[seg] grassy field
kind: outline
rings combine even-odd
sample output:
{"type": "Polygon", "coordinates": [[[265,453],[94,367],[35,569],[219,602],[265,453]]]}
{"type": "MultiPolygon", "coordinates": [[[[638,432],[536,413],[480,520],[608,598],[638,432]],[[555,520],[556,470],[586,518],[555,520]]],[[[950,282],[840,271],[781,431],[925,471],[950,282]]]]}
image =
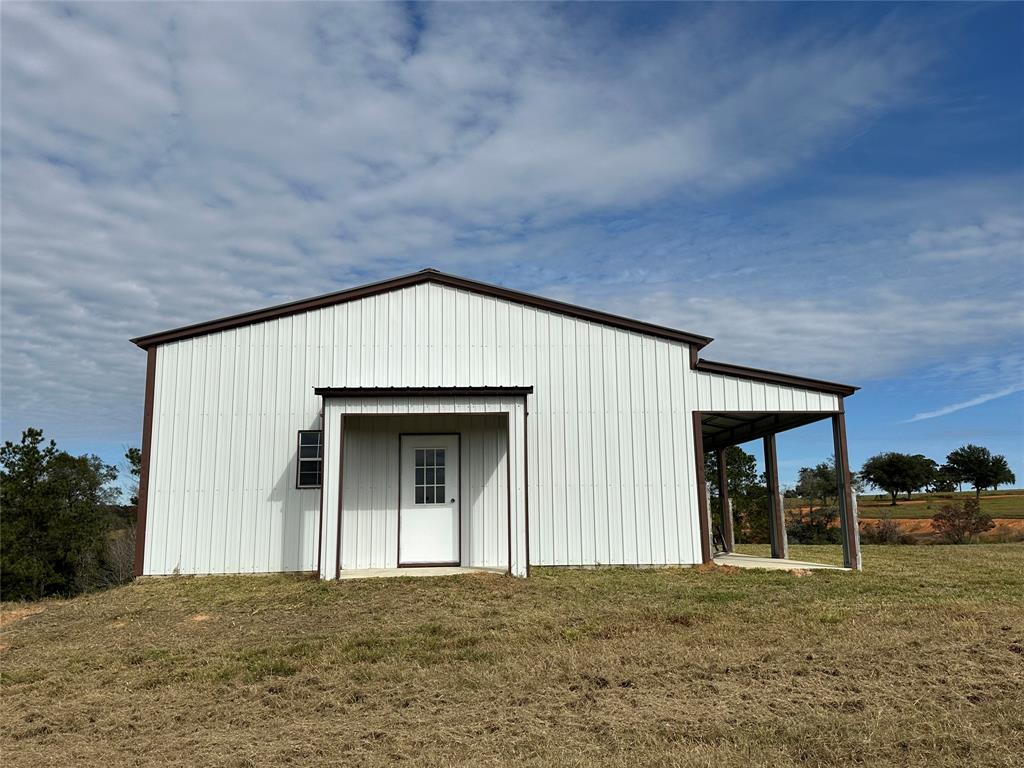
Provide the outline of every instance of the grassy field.
{"type": "MultiPolygon", "coordinates": [[[[913,494],[910,502],[903,498],[898,501],[896,507],[891,506],[889,496],[863,495],[858,497],[858,508],[860,517],[864,519],[890,516],[895,519],[914,519],[931,518],[946,502],[974,497],[974,491],[959,493],[947,493],[937,494],[929,493],[913,494]]],[[[1024,490],[1010,489],[1012,490],[984,492],[981,498],[982,511],[994,518],[1003,519],[1024,519],[1024,490]]]]}
{"type": "MultiPolygon", "coordinates": [[[[218,577],[151,580],[77,599],[6,607],[0,739],[4,764],[97,766],[412,765],[639,766],[1018,766],[1024,745],[1024,545],[864,547],[865,573],[812,572],[801,575],[721,569],[610,570],[543,570],[526,582],[493,575],[323,583],[304,577],[218,577]]],[[[837,548],[793,546],[793,558],[838,560],[837,548]]]]}
{"type": "MultiPolygon", "coordinates": [[[[895,507],[891,505],[889,495],[867,494],[858,496],[858,508],[861,518],[870,518],[891,517],[897,519],[924,519],[932,517],[945,503],[974,497],[974,492],[970,491],[949,493],[915,493],[909,501],[904,496],[899,498],[895,507]]],[[[1017,489],[994,492],[983,492],[981,500],[982,510],[994,518],[1007,519],[1024,519],[1024,490],[1017,489]]],[[[785,503],[787,510],[806,509],[808,501],[800,498],[786,498],[785,503]]]]}

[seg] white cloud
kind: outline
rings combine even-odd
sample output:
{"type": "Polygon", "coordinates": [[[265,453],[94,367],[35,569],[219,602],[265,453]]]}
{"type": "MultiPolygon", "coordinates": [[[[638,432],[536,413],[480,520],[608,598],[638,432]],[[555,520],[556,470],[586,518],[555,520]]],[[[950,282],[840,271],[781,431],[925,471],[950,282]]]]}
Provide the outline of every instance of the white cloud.
{"type": "Polygon", "coordinates": [[[972,299],[992,283],[942,254],[974,248],[1011,255],[1022,237],[1018,211],[1000,209],[1006,193],[987,179],[969,204],[950,205],[940,184],[879,200],[887,179],[849,196],[765,206],[762,216],[738,219],[718,211],[715,202],[774,183],[914,98],[917,78],[932,56],[905,28],[891,22],[836,31],[806,24],[769,40],[759,32],[768,9],[683,8],[682,17],[638,41],[613,36],[609,15],[530,5],[424,5],[422,24],[394,4],[4,4],[2,8],[3,389],[5,431],[40,423],[70,433],[130,438],[138,428],[144,357],[126,342],[130,336],[336,289],[430,264],[720,336],[712,355],[859,380],[935,359],[947,347],[1004,339],[1021,319],[1004,289],[982,303],[972,299]],[[906,265],[941,254],[924,282],[906,265]],[[955,274],[958,295],[941,287],[955,274]]]}
{"type": "Polygon", "coordinates": [[[943,416],[1013,394],[1024,390],[1024,384],[1018,384],[994,392],[986,393],[962,402],[951,404],[935,410],[917,414],[907,421],[912,422],[930,419],[943,416]]]}
{"type": "Polygon", "coordinates": [[[1011,267],[1019,268],[1024,259],[1024,214],[1006,211],[988,215],[978,223],[948,227],[915,230],[907,239],[911,247],[920,251],[923,260],[953,260],[968,261],[982,259],[989,261],[1009,260],[1011,267]]]}
{"type": "Polygon", "coordinates": [[[685,286],[673,284],[653,293],[632,290],[613,304],[621,311],[642,306],[647,317],[668,326],[695,329],[713,336],[717,340],[704,351],[707,357],[857,384],[902,373],[991,338],[1009,339],[1024,326],[1024,317],[1020,308],[1024,295],[979,303],[968,299],[945,299],[940,302],[923,295],[901,296],[888,289],[859,290],[853,303],[848,294],[803,298],[781,292],[774,296],[755,290],[738,291],[736,295],[693,296],[683,299],[685,286]]]}
{"type": "Polygon", "coordinates": [[[547,288],[566,298],[631,314],[641,308],[649,320],[705,333],[717,339],[706,351],[707,357],[861,383],[918,370],[918,376],[949,381],[955,369],[959,387],[990,392],[1022,379],[1024,365],[1007,365],[1007,360],[1024,360],[1021,344],[1024,318],[1024,259],[1011,257],[1024,247],[1024,238],[1015,226],[992,223],[1013,221],[1012,214],[995,212],[1012,200],[1017,179],[958,180],[950,185],[890,185],[862,198],[789,200],[765,205],[759,216],[738,221],[726,216],[696,221],[697,228],[680,234],[655,227],[644,235],[631,237],[629,249],[614,241],[594,259],[609,270],[567,287],[557,277],[547,288]],[[986,262],[935,258],[936,242],[913,234],[932,230],[919,224],[935,217],[962,223],[959,228],[984,232],[986,262]]]}

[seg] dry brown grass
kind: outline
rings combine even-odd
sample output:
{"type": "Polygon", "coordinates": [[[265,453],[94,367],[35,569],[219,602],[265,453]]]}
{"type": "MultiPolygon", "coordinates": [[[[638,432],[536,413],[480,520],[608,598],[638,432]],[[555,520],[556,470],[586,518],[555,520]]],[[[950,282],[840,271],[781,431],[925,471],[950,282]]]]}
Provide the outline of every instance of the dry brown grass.
{"type": "MultiPolygon", "coordinates": [[[[865,547],[865,574],[813,571],[806,575],[729,570],[538,570],[528,582],[490,575],[329,583],[289,577],[221,577],[154,580],[66,601],[47,602],[46,609],[5,627],[0,742],[5,765],[486,765],[1017,766],[1024,749],[1024,545],[976,545],[957,547],[865,547]]],[[[793,558],[837,559],[828,548],[792,547],[793,558]]]]}

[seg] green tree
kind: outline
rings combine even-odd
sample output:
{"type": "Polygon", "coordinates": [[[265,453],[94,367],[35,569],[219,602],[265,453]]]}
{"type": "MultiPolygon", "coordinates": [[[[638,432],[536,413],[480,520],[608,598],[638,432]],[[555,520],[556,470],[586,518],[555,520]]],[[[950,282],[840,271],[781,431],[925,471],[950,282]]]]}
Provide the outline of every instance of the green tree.
{"type": "Polygon", "coordinates": [[[922,455],[911,455],[894,452],[887,452],[870,457],[864,464],[860,473],[862,480],[891,494],[891,505],[895,505],[897,496],[900,492],[906,492],[909,499],[912,492],[925,488],[932,480],[937,469],[934,461],[922,455]]]}
{"type": "Polygon", "coordinates": [[[949,466],[944,464],[936,470],[932,480],[928,487],[930,491],[937,493],[942,492],[952,492],[957,490],[960,481],[955,471],[949,466]]]}
{"type": "Polygon", "coordinates": [[[134,478],[129,503],[132,507],[136,507],[138,504],[139,483],[141,475],[141,467],[142,461],[141,450],[135,446],[127,448],[124,456],[126,461],[129,472],[134,478]]]}
{"type": "Polygon", "coordinates": [[[803,467],[799,470],[797,483],[795,487],[796,495],[807,506],[787,521],[787,530],[790,537],[794,542],[807,544],[828,543],[838,543],[840,539],[840,530],[836,524],[839,514],[837,492],[837,477],[834,456],[830,456],[827,461],[819,463],[813,467],[803,467]]]}
{"type": "Polygon", "coordinates": [[[961,503],[951,503],[944,505],[941,509],[932,519],[932,529],[951,543],[960,544],[971,540],[978,534],[991,529],[995,524],[990,516],[981,512],[979,500],[967,498],[961,503]]]}
{"type": "Polygon", "coordinates": [[[907,495],[908,501],[911,497],[911,493],[926,489],[934,482],[939,468],[935,461],[921,454],[911,455],[909,476],[907,480],[907,487],[903,489],[907,495]]]}
{"type": "Polygon", "coordinates": [[[7,441],[0,449],[0,504],[3,510],[3,524],[0,528],[0,570],[3,574],[3,599],[36,599],[53,594],[69,595],[81,591],[96,579],[89,569],[101,569],[106,557],[106,536],[111,526],[111,508],[119,493],[112,485],[116,478],[116,468],[104,464],[97,456],[74,456],[58,450],[54,441],[45,442],[41,429],[26,429],[19,443],[7,441]]]}
{"type": "Polygon", "coordinates": [[[1005,457],[1001,455],[994,455],[986,448],[972,444],[968,444],[951,452],[946,459],[946,464],[958,479],[973,486],[976,494],[975,498],[980,500],[981,489],[991,488],[1016,482],[1015,475],[1010,469],[1005,457]]]}
{"type": "MultiPolygon", "coordinates": [[[[751,542],[767,541],[768,531],[768,499],[766,481],[762,473],[758,473],[756,458],[736,445],[726,449],[727,483],[734,516],[734,528],[738,537],[751,542]]],[[[716,451],[705,451],[705,473],[711,500],[711,511],[713,523],[721,526],[721,503],[718,492],[718,467],[716,451]]]]}
{"type": "Polygon", "coordinates": [[[993,490],[998,490],[999,485],[1011,485],[1016,482],[1015,474],[1010,470],[1007,460],[1003,455],[997,455],[993,457],[993,475],[992,486],[993,490]]]}
{"type": "Polygon", "coordinates": [[[821,500],[821,507],[829,506],[830,501],[835,501],[837,492],[837,477],[833,456],[826,462],[822,462],[813,467],[803,467],[799,470],[798,479],[795,489],[798,497],[807,500],[810,511],[814,511],[814,504],[816,500],[821,500]]]}
{"type": "MultiPolygon", "coordinates": [[[[725,450],[727,473],[727,483],[730,495],[742,495],[748,493],[751,487],[757,484],[759,480],[759,474],[757,470],[756,458],[737,446],[731,446],[725,450]]],[[[717,499],[718,495],[718,473],[717,452],[708,450],[705,454],[705,465],[706,479],[709,484],[712,498],[717,499]]]]}

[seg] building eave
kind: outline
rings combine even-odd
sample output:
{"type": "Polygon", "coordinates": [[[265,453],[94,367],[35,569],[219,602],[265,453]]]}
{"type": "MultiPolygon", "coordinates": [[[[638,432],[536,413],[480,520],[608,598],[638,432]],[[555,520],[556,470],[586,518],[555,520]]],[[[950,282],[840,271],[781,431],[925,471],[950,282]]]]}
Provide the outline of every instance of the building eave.
{"type": "Polygon", "coordinates": [[[692,366],[694,370],[714,374],[719,374],[738,378],[802,388],[843,396],[849,396],[858,391],[859,387],[851,385],[816,379],[769,370],[737,365],[698,358],[694,355],[692,366]]]}

